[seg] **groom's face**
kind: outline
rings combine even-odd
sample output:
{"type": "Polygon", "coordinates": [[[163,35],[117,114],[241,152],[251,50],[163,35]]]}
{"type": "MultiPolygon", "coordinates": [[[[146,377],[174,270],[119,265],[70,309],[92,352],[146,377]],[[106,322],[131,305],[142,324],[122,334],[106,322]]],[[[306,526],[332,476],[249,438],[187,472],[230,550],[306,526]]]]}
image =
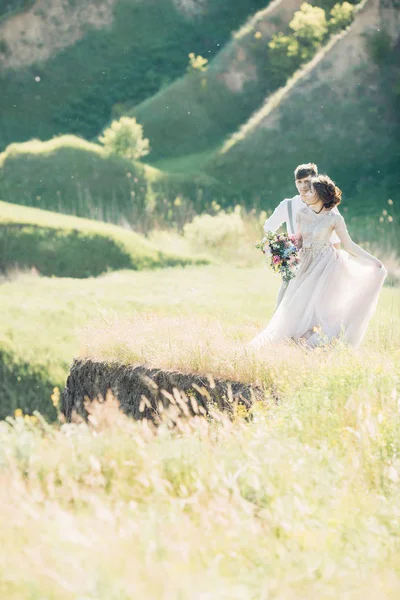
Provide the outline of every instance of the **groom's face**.
{"type": "Polygon", "coordinates": [[[295,183],[298,191],[303,201],[305,201],[306,194],[310,191],[311,183],[312,176],[310,175],[308,176],[300,179],[296,179],[295,183]]]}

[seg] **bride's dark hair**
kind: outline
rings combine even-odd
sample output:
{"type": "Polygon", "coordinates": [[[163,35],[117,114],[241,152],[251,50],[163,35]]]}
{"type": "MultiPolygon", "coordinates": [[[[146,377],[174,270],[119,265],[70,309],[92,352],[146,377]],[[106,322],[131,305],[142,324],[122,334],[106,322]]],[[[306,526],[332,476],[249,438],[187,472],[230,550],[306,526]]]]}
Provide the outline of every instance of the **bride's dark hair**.
{"type": "Polygon", "coordinates": [[[341,203],[342,192],[330,178],[326,175],[318,175],[320,176],[312,177],[311,184],[315,190],[323,204],[325,209],[329,210],[341,203]]]}

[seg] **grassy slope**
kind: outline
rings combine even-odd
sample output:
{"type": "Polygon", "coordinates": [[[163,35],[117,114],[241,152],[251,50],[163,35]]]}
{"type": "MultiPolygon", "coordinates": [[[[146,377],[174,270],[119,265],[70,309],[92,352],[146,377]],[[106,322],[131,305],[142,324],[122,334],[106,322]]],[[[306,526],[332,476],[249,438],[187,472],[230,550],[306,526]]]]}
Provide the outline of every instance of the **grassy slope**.
{"type": "Polygon", "coordinates": [[[0,3],[0,21],[5,18],[11,14],[15,14],[26,10],[31,7],[36,0],[2,0],[0,3]]]}
{"type": "Polygon", "coordinates": [[[44,139],[60,133],[77,133],[88,138],[96,136],[110,118],[113,105],[124,101],[134,105],[157,92],[161,87],[185,72],[190,51],[213,57],[229,36],[231,31],[240,26],[247,16],[262,6],[265,0],[249,0],[245,3],[232,3],[226,0],[213,0],[208,3],[205,12],[196,18],[189,17],[170,0],[158,0],[134,1],[120,0],[116,7],[114,20],[110,28],[99,30],[89,29],[83,39],[60,52],[44,64],[33,65],[17,72],[7,71],[0,73],[0,87],[2,91],[0,98],[0,149],[12,142],[37,137],[44,139]],[[40,83],[35,81],[36,75],[41,77],[40,83]]]}
{"type": "MultiPolygon", "coordinates": [[[[10,201],[93,218],[101,218],[115,222],[126,220],[136,228],[147,230],[155,223],[162,221],[181,225],[196,213],[207,209],[215,197],[220,203],[229,205],[239,188],[235,185],[229,187],[229,173],[218,174],[219,182],[198,170],[210,160],[210,154],[229,132],[233,131],[248,116],[264,95],[268,82],[263,76],[266,43],[269,37],[289,20],[298,4],[289,0],[275,3],[254,16],[252,20],[237,33],[232,41],[210,65],[206,89],[195,75],[182,79],[138,108],[152,123],[150,134],[153,147],[153,159],[165,152],[167,158],[158,163],[168,174],[149,168],[108,159],[103,155],[99,146],[83,142],[71,136],[65,136],[43,144],[33,142],[9,147],[0,162],[0,181],[3,197],[10,201]],[[235,79],[242,77],[249,78],[241,91],[232,92],[229,87],[235,79]],[[188,151],[176,160],[167,156],[188,151]],[[208,150],[193,155],[193,150],[204,147],[208,150]],[[255,31],[262,31],[262,38],[255,39],[255,31]]],[[[245,184],[250,190],[250,201],[252,180],[245,184]]]]}
{"type": "MultiPolygon", "coordinates": [[[[144,126],[146,133],[151,140],[153,149],[149,161],[181,157],[185,160],[185,154],[195,155],[200,152],[209,151],[221,143],[226,136],[237,128],[260,103],[268,90],[269,82],[265,78],[265,49],[269,39],[283,25],[289,21],[298,3],[290,1],[266,3],[266,8],[256,14],[235,34],[233,38],[211,62],[206,73],[189,73],[137,107],[131,112],[144,126]],[[264,35],[259,40],[254,37],[258,30],[264,35]]],[[[193,155],[191,169],[199,168],[197,157],[193,155]]]]}
{"type": "MultiPolygon", "coordinates": [[[[98,332],[109,323],[121,320],[121,332],[126,333],[124,322],[146,315],[137,339],[133,344],[148,346],[146,352],[151,354],[152,350],[164,361],[167,352],[170,366],[174,367],[173,348],[177,351],[176,359],[180,365],[182,350],[180,342],[193,327],[193,343],[198,339],[205,343],[209,332],[211,345],[215,335],[225,332],[231,342],[236,339],[249,340],[265,323],[272,311],[279,282],[277,277],[261,268],[244,268],[208,266],[179,269],[164,269],[156,272],[144,271],[134,273],[120,272],[93,279],[82,280],[38,278],[30,275],[22,276],[15,282],[4,283],[1,288],[1,303],[0,347],[11,352],[13,361],[22,361],[29,366],[24,370],[15,368],[13,386],[9,389],[4,383],[0,395],[1,416],[18,407],[12,403],[18,399],[23,404],[25,387],[30,389],[27,404],[19,407],[31,410],[35,407],[44,410],[48,405],[48,394],[36,394],[31,384],[32,372],[46,374],[49,392],[53,384],[62,385],[73,357],[79,353],[85,339],[92,346],[98,332]],[[167,319],[153,330],[146,332],[146,321],[156,316],[167,319]],[[93,325],[87,335],[81,335],[80,330],[93,325]]],[[[379,310],[366,340],[367,347],[373,349],[383,335],[396,342],[397,320],[400,298],[399,289],[387,288],[382,293],[379,310]]],[[[119,341],[116,335],[113,340],[108,339],[109,350],[117,356],[122,347],[118,348],[119,341]]],[[[185,359],[193,368],[196,352],[187,354],[185,359]]],[[[223,363],[221,352],[219,361],[223,363]]]]}
{"type": "Polygon", "coordinates": [[[374,64],[368,52],[368,34],[376,33],[381,17],[377,12],[377,3],[373,0],[360,12],[350,30],[334,44],[319,55],[313,68],[307,68],[274,97],[270,99],[209,163],[205,168],[207,172],[231,185],[249,201],[272,208],[280,198],[293,194],[292,172],[297,164],[310,160],[318,163],[322,171],[327,171],[344,189],[345,193],[363,213],[372,211],[376,214],[387,202],[388,198],[399,200],[398,165],[400,161],[398,97],[396,90],[399,82],[400,48],[396,48],[378,65],[374,64]]]}
{"type": "MultiPolygon", "coordinates": [[[[229,71],[248,74],[260,68],[260,51],[264,52],[267,37],[276,26],[267,9],[258,14],[243,28],[213,62],[208,73],[210,86],[199,91],[197,76],[187,76],[139,107],[154,126],[153,157],[167,155],[156,164],[170,173],[105,158],[99,146],[81,141],[69,136],[41,144],[12,145],[0,158],[0,183],[3,197],[10,201],[116,222],[127,220],[136,228],[144,230],[161,221],[182,224],[196,213],[207,209],[215,197],[220,203],[230,205],[237,200],[249,206],[258,205],[271,209],[281,197],[292,193],[292,175],[294,165],[309,159],[318,161],[322,170],[329,170],[358,207],[362,206],[375,217],[390,197],[396,200],[398,185],[396,173],[399,151],[397,141],[398,118],[396,112],[399,52],[395,51],[391,59],[376,67],[368,57],[359,65],[351,59],[345,69],[342,65],[357,45],[365,44],[362,12],[350,32],[329,50],[322,53],[316,65],[267,102],[233,138],[235,143],[223,154],[215,150],[215,144],[220,143],[232,125],[227,125],[231,113],[235,122],[243,107],[237,105],[239,97],[245,102],[253,102],[253,92],[264,84],[261,79],[247,82],[244,93],[234,94],[224,85],[225,102],[220,101],[221,75],[229,71]],[[261,40],[254,39],[254,32],[259,29],[264,32],[261,40]],[[168,155],[188,151],[176,159],[168,155]],[[191,154],[205,145],[207,150],[191,154]],[[334,88],[329,81],[340,82],[334,88]]],[[[248,105],[245,118],[252,111],[248,105]]],[[[286,2],[285,7],[297,8],[286,2]]]]}
{"type": "MultiPolygon", "coordinates": [[[[132,110],[130,114],[136,116],[145,127],[146,133],[151,138],[153,149],[148,161],[173,170],[195,171],[201,170],[203,156],[207,152],[211,153],[259,107],[266,95],[272,93],[279,85],[269,70],[268,43],[275,33],[286,31],[295,11],[299,9],[300,3],[295,0],[277,0],[273,2],[266,2],[266,7],[257,13],[240,29],[234,34],[232,39],[211,62],[207,72],[188,74],[132,110]]],[[[311,0],[309,4],[325,8],[327,15],[335,2],[331,0],[311,0]]]]}
{"type": "Polygon", "coordinates": [[[180,224],[188,219],[190,215],[205,209],[212,201],[215,195],[224,195],[224,187],[203,173],[189,178],[182,175],[168,175],[149,166],[107,156],[100,145],[87,142],[74,136],[62,136],[45,142],[35,140],[20,144],[12,144],[0,156],[0,186],[2,197],[7,201],[95,219],[100,219],[116,223],[129,222],[134,229],[146,231],[156,223],[169,222],[180,224]],[[174,202],[178,195],[181,199],[180,204],[174,202]]]}
{"type": "Polygon", "coordinates": [[[128,269],[139,270],[149,268],[191,264],[205,261],[194,257],[176,255],[165,248],[163,253],[142,236],[113,225],[58,214],[47,211],[0,202],[0,269],[5,270],[15,267],[24,268],[35,267],[40,273],[47,276],[70,277],[81,277],[96,276],[109,270],[128,269]]]}

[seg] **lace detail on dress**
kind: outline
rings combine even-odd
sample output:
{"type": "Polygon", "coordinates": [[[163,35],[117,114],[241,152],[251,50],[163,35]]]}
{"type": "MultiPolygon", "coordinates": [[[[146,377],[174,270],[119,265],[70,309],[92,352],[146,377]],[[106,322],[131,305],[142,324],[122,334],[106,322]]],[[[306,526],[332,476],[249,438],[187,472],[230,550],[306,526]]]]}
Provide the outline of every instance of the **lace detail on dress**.
{"type": "Polygon", "coordinates": [[[322,256],[333,247],[332,244],[328,243],[328,244],[320,242],[311,242],[303,244],[300,254],[309,252],[311,253],[313,258],[315,258],[320,252],[322,256]]]}
{"type": "Polygon", "coordinates": [[[331,211],[318,214],[308,207],[304,207],[299,213],[298,223],[299,233],[302,239],[302,248],[304,252],[311,252],[313,257],[321,252],[325,252],[332,247],[330,239],[335,226],[335,214],[331,211]]]}

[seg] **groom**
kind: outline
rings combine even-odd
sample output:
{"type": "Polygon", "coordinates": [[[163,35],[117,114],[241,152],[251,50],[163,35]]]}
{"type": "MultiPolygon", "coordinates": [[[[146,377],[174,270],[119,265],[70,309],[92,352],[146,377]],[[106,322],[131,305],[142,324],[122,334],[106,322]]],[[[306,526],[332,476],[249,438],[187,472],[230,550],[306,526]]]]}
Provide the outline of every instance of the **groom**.
{"type": "MultiPolygon", "coordinates": [[[[276,208],[270,217],[265,221],[264,230],[266,232],[270,231],[275,232],[285,223],[289,235],[296,235],[296,218],[299,211],[307,204],[306,199],[306,195],[310,188],[310,184],[312,177],[318,176],[318,167],[313,163],[298,165],[294,172],[295,184],[299,194],[292,198],[283,200],[276,208]]],[[[283,281],[279,291],[276,308],[278,307],[282,300],[289,283],[283,281]]],[[[340,240],[334,231],[331,238],[331,243],[337,248],[339,248],[340,240]]],[[[336,213],[338,209],[333,209],[336,213]]]]}

